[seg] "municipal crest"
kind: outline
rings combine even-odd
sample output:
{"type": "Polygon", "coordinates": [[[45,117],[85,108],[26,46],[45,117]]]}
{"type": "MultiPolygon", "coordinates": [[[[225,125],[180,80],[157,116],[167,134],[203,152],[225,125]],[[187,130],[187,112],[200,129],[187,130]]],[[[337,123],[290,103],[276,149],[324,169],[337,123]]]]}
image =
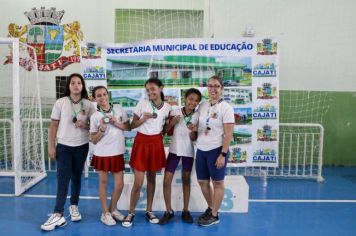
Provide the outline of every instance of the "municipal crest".
{"type": "MultiPolygon", "coordinates": [[[[36,53],[38,68],[39,71],[50,71],[58,69],[63,69],[70,64],[80,62],[80,42],[83,38],[83,34],[80,28],[80,24],[77,20],[72,23],[61,25],[61,21],[65,11],[56,11],[56,8],[45,9],[45,6],[38,9],[34,8],[29,12],[24,13],[30,22],[30,25],[21,26],[11,23],[8,28],[8,37],[19,38],[20,42],[28,44],[36,50],[32,50],[26,49],[33,60],[36,53]]],[[[12,62],[11,56],[8,56],[4,64],[12,62]]]]}
{"type": "Polygon", "coordinates": [[[263,39],[262,42],[258,43],[257,44],[257,54],[260,55],[273,55],[277,54],[277,42],[273,42],[272,39],[263,39]]]}

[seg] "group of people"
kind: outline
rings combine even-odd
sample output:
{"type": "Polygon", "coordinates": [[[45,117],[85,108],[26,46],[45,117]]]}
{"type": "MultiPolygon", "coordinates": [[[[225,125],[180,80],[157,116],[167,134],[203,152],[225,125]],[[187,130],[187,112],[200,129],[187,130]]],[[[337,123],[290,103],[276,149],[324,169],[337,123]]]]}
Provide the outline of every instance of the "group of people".
{"type": "Polygon", "coordinates": [[[48,144],[49,156],[57,161],[57,191],[55,209],[46,222],[41,225],[42,230],[49,231],[66,225],[64,214],[64,207],[68,192],[69,183],[71,182],[71,192],[69,212],[72,221],[78,221],[82,219],[78,206],[81,184],[81,176],[89,146],[89,139],[95,146],[94,152],[91,164],[97,171],[99,176],[99,184],[98,193],[102,208],[101,221],[106,225],[111,226],[119,222],[125,227],[132,227],[135,216],[135,211],[146,172],[147,186],[147,206],[145,216],[150,223],[164,225],[174,218],[174,212],[171,203],[171,186],[174,174],[179,162],[182,161],[182,171],[183,207],[181,217],[184,222],[193,224],[193,218],[189,212],[190,184],[191,173],[195,156],[195,163],[197,178],[207,205],[205,212],[198,217],[197,223],[202,226],[208,226],[219,223],[219,209],[224,196],[224,179],[230,141],[233,135],[234,121],[233,108],[221,98],[223,90],[223,83],[220,77],[212,76],[207,83],[209,100],[201,102],[202,96],[199,90],[191,88],[186,91],[184,97],[185,103],[183,107],[174,109],[164,101],[163,84],[158,78],[150,78],[144,84],[148,99],[140,100],[134,111],[131,123],[125,111],[120,105],[113,107],[109,102],[108,90],[103,86],[98,86],[93,89],[92,95],[97,105],[96,109],[89,99],[83,77],[79,74],[71,74],[67,82],[65,96],[57,100],[52,110],[48,144]],[[137,133],[132,149],[129,163],[134,172],[134,181],[131,191],[128,215],[124,216],[117,208],[117,203],[120,198],[124,185],[124,158],[125,146],[124,131],[136,129],[137,133]],[[162,217],[158,218],[152,210],[154,196],[156,185],[156,172],[160,171],[164,168],[163,190],[166,209],[162,217]],[[114,185],[109,206],[107,202],[108,175],[110,171],[113,175],[114,185]],[[167,159],[163,143],[163,133],[170,133],[172,138],[167,159]],[[196,142],[197,152],[194,152],[193,141],[196,142]]]}

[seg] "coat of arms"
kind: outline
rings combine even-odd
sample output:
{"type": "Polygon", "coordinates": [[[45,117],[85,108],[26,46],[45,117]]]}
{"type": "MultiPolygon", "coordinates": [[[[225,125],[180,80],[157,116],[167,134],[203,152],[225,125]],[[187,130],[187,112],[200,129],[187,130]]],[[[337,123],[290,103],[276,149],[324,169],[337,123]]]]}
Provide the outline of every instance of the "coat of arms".
{"type": "MultiPolygon", "coordinates": [[[[51,71],[57,69],[62,69],[72,63],[76,63],[80,62],[80,42],[83,38],[83,34],[80,28],[80,24],[77,20],[70,24],[59,25],[64,14],[64,10],[60,11],[56,11],[56,8],[45,9],[45,6],[38,9],[34,8],[29,12],[24,13],[30,21],[31,25],[20,26],[13,23],[9,24],[8,31],[9,29],[8,37],[12,37],[19,38],[20,42],[26,43],[34,48],[37,57],[38,69],[40,71],[51,71]]],[[[13,59],[9,55],[4,64],[11,63],[13,59]]],[[[33,59],[34,55],[33,50],[28,50],[28,52],[33,59]]],[[[22,66],[27,67],[24,65],[20,65],[22,66]]]]}

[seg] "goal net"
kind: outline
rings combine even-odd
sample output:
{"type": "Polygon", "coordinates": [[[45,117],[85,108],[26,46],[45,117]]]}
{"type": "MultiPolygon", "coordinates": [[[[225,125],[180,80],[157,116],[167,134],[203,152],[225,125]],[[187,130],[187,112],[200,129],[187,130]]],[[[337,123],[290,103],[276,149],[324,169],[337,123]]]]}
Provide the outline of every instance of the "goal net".
{"type": "MultiPolygon", "coordinates": [[[[307,177],[320,178],[321,172],[323,131],[321,126],[329,107],[330,98],[328,96],[327,92],[319,91],[298,91],[280,90],[279,95],[280,106],[279,109],[280,128],[279,133],[279,150],[278,150],[280,162],[278,168],[266,168],[267,175],[274,176],[307,177]]],[[[213,26],[214,20],[203,11],[195,10],[163,10],[165,9],[154,10],[157,6],[153,6],[152,9],[117,9],[115,23],[115,42],[120,43],[133,42],[150,39],[171,38],[197,38],[205,36],[214,37],[209,32],[209,26],[205,25],[208,23],[213,26]]],[[[261,167],[250,167],[251,170],[242,167],[234,169],[231,173],[237,172],[247,175],[259,175],[261,167]]]]}
{"type": "Polygon", "coordinates": [[[1,193],[20,195],[32,186],[37,183],[46,176],[44,165],[44,152],[40,92],[36,58],[33,48],[20,42],[16,39],[4,38],[0,38],[0,52],[1,58],[6,58],[0,65],[1,76],[0,97],[0,169],[0,177],[2,184],[1,193]]]}

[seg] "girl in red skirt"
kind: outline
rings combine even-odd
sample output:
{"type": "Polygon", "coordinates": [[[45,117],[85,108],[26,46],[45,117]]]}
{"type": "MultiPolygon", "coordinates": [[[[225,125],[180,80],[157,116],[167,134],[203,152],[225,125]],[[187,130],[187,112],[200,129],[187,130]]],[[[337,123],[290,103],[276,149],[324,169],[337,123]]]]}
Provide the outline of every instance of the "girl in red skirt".
{"type": "Polygon", "coordinates": [[[125,217],[115,208],[122,192],[124,184],[123,180],[124,160],[123,155],[125,151],[124,131],[129,129],[129,121],[125,110],[119,106],[115,108],[109,104],[108,90],[103,86],[98,86],[93,89],[93,96],[98,105],[98,109],[91,117],[90,127],[91,139],[94,144],[96,144],[93,157],[91,164],[98,172],[99,176],[99,197],[102,207],[101,221],[106,225],[111,226],[116,224],[115,220],[122,221],[125,217]],[[108,172],[111,172],[114,178],[114,186],[109,207],[107,205],[107,196],[108,172]]]}
{"type": "Polygon", "coordinates": [[[133,223],[135,207],[140,196],[140,190],[143,184],[145,171],[147,174],[147,200],[146,217],[152,224],[157,224],[160,220],[152,213],[152,207],[155,188],[156,171],[160,171],[166,164],[166,158],[163,143],[162,131],[170,112],[171,108],[169,104],[164,102],[163,85],[159,79],[151,78],[146,81],[145,86],[149,100],[141,100],[135,108],[133,120],[131,124],[132,129],[138,128],[132,149],[130,161],[130,165],[134,171],[134,183],[131,192],[129,213],[121,224],[125,227],[131,227],[133,223]]]}

